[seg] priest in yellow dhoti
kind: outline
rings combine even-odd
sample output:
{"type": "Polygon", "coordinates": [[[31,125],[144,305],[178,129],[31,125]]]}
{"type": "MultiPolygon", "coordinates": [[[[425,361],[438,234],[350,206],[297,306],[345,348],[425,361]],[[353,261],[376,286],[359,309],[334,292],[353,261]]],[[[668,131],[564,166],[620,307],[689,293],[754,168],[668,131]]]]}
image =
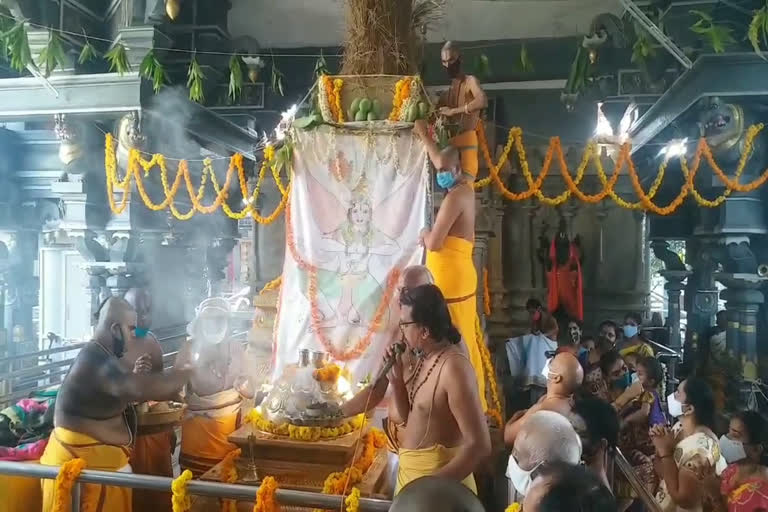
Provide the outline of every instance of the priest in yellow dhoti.
{"type": "Polygon", "coordinates": [[[451,87],[441,100],[440,114],[446,117],[448,125],[457,133],[446,148],[441,150],[428,134],[426,124],[422,121],[415,123],[414,132],[424,142],[431,160],[437,171],[437,183],[446,192],[432,229],[422,232],[422,240],[427,252],[426,265],[433,275],[437,286],[441,289],[447,301],[453,323],[458,329],[467,346],[470,360],[477,376],[478,388],[483,410],[487,410],[485,391],[485,373],[482,360],[480,343],[484,343],[484,339],[478,339],[475,330],[477,311],[476,295],[477,287],[477,276],[472,255],[474,244],[475,200],[473,183],[478,171],[478,141],[475,129],[479,120],[480,111],[487,105],[487,99],[477,79],[461,72],[461,58],[456,48],[449,42],[444,46],[441,54],[442,62],[452,80],[451,87]]]}
{"type": "MultiPolygon", "coordinates": [[[[111,297],[100,307],[94,339],[82,348],[60,388],[54,412],[54,429],[41,459],[41,464],[57,466],[76,458],[83,459],[87,469],[127,472],[131,471],[128,456],[135,438],[136,422],[131,403],[153,400],[166,400],[176,396],[191,375],[191,369],[177,365],[172,371],[156,374],[143,374],[126,370],[120,362],[127,344],[132,342],[137,321],[135,309],[122,298],[111,297]]],[[[86,501],[88,510],[116,512],[131,512],[132,493],[130,489],[88,484],[81,495],[81,504],[86,501]]],[[[55,480],[43,480],[43,512],[51,512],[56,498],[55,480]]]]}
{"type": "Polygon", "coordinates": [[[208,298],[200,304],[196,317],[189,325],[190,339],[178,354],[181,360],[196,360],[200,363],[187,384],[185,400],[187,405],[186,415],[182,423],[180,461],[181,469],[189,469],[197,478],[212,468],[236,447],[227,440],[238,427],[243,396],[249,396],[246,371],[245,352],[241,344],[229,336],[229,321],[230,309],[227,301],[221,298],[208,298]]]}

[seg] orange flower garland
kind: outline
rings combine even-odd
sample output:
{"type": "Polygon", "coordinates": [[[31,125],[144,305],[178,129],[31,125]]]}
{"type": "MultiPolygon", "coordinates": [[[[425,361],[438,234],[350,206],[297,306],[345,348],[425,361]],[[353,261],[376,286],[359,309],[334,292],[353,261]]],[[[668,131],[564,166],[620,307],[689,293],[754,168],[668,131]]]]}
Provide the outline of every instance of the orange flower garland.
{"type": "Polygon", "coordinates": [[[341,102],[341,91],[344,83],[342,79],[338,78],[333,80],[333,101],[335,105],[338,115],[338,123],[345,123],[344,114],[341,102]]]}
{"type": "Polygon", "coordinates": [[[341,368],[337,365],[332,363],[320,368],[313,371],[313,377],[316,381],[321,382],[329,382],[335,383],[338,379],[341,372],[341,368]]]}
{"type": "Polygon", "coordinates": [[[276,494],[278,488],[278,484],[275,478],[271,476],[267,476],[262,481],[257,493],[256,501],[253,508],[253,512],[280,512],[280,506],[277,501],[276,494]]]}
{"type": "Polygon", "coordinates": [[[502,409],[499,396],[496,372],[491,359],[490,352],[486,344],[479,317],[475,314],[475,335],[477,345],[480,351],[483,368],[486,380],[489,384],[492,406],[489,406],[486,415],[490,417],[499,427],[503,427],[503,420],[501,414],[502,409]]]}
{"type": "Polygon", "coordinates": [[[486,267],[483,270],[483,301],[484,313],[486,317],[490,317],[491,313],[491,301],[489,283],[489,273],[486,267]]]}
{"type": "MultiPolygon", "coordinates": [[[[241,456],[241,449],[238,448],[228,453],[224,458],[221,463],[220,481],[223,483],[236,483],[238,476],[235,461],[241,456]]],[[[236,512],[237,508],[236,500],[226,499],[221,499],[221,512],[236,512]]]]}
{"type": "Polygon", "coordinates": [[[308,274],[308,296],[311,308],[310,320],[313,330],[326,351],[332,355],[334,359],[341,361],[347,361],[358,358],[366,351],[375,333],[381,326],[384,316],[389,309],[389,305],[399,281],[400,270],[395,268],[389,272],[384,293],[378,305],[373,319],[364,336],[357,340],[351,348],[339,350],[334,346],[332,341],[326,336],[321,327],[322,315],[317,304],[317,274],[318,270],[315,266],[303,259],[299,253],[295,243],[292,226],[291,209],[289,204],[286,208],[286,244],[297,265],[308,274]]]}
{"type": "Polygon", "coordinates": [[[399,79],[395,86],[395,92],[393,98],[393,108],[388,118],[391,121],[398,121],[401,116],[401,108],[411,95],[411,85],[412,79],[409,77],[399,79]]]}
{"type": "Polygon", "coordinates": [[[70,508],[71,496],[72,487],[82,471],[86,467],[86,463],[83,459],[77,458],[66,462],[61,466],[55,481],[54,492],[54,503],[52,512],[69,512],[70,508]]]}
{"type": "Polygon", "coordinates": [[[340,111],[340,102],[335,101],[334,84],[329,75],[322,75],[320,79],[327,102],[334,122],[341,122],[342,116],[343,115],[340,111]]]}

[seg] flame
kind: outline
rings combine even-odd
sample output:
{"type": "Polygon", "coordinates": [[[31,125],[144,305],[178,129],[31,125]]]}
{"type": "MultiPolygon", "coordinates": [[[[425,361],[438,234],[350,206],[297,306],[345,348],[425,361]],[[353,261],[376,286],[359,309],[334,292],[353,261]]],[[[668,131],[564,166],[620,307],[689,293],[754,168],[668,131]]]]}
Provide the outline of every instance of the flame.
{"type": "Polygon", "coordinates": [[[338,379],[336,384],[338,393],[344,398],[348,400],[354,396],[352,392],[352,387],[349,381],[345,377],[341,376],[338,379]]]}

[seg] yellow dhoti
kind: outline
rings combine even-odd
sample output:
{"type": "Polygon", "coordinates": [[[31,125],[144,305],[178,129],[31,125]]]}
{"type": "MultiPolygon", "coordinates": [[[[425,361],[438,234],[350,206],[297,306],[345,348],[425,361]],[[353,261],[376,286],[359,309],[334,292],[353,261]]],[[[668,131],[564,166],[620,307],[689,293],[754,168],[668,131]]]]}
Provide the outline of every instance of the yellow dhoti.
{"type": "MultiPolygon", "coordinates": [[[[20,477],[16,476],[0,475],[0,512],[40,512],[42,505],[42,498],[41,481],[36,478],[20,477]]],[[[32,464],[40,463],[36,460],[26,462],[32,464]]]]}
{"type": "Polygon", "coordinates": [[[207,397],[187,396],[187,415],[182,423],[182,427],[180,455],[180,465],[182,470],[189,469],[197,479],[222,460],[226,455],[237,447],[229,442],[228,438],[237,428],[241,400],[236,391],[228,390],[207,397]]]}
{"type": "MultiPolygon", "coordinates": [[[[51,434],[49,442],[40,461],[44,465],[58,466],[72,459],[79,458],[85,461],[86,469],[108,471],[131,472],[128,447],[124,446],[107,445],[87,435],[57,427],[51,434]]],[[[104,486],[97,484],[85,484],[81,495],[81,509],[99,512],[132,512],[132,494],[130,488],[104,486]],[[82,506],[84,500],[92,501],[92,506],[82,506]]],[[[49,512],[53,509],[55,497],[55,480],[42,480],[43,500],[42,512],[49,512]]]]}
{"type": "Polygon", "coordinates": [[[485,375],[479,343],[484,343],[484,339],[478,339],[475,332],[477,275],[472,257],[473,243],[457,237],[447,236],[442,247],[439,251],[427,251],[426,265],[435,279],[435,283],[441,290],[447,302],[452,321],[459,331],[467,347],[469,357],[477,377],[478,389],[483,411],[487,411],[487,403],[485,395],[485,375]]]}
{"type": "MultiPolygon", "coordinates": [[[[459,448],[447,448],[439,444],[434,446],[422,449],[405,449],[401,448],[399,452],[399,465],[397,479],[397,485],[395,491],[396,496],[402,488],[412,481],[422,477],[433,475],[452,460],[459,448]]],[[[471,474],[461,482],[474,493],[477,494],[477,489],[474,476],[471,474]]]]}
{"type": "Polygon", "coordinates": [[[463,171],[476,177],[478,173],[479,164],[478,159],[478,139],[476,131],[470,130],[459,134],[450,139],[449,143],[459,151],[461,166],[463,171]]]}
{"type": "MultiPolygon", "coordinates": [[[[171,446],[173,431],[166,427],[163,431],[147,432],[139,432],[131,457],[131,465],[134,473],[139,474],[168,477],[173,477],[173,472],[171,460],[171,446]]],[[[149,510],[158,511],[171,511],[171,493],[136,489],[133,494],[133,511],[142,512],[149,510]]]]}

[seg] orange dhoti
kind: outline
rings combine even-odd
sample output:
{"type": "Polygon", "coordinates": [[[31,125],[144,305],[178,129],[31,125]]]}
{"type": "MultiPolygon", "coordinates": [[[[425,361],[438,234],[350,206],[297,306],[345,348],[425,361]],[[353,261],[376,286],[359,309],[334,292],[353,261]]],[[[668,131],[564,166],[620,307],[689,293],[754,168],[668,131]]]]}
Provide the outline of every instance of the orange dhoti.
{"type": "MultiPolygon", "coordinates": [[[[41,481],[37,478],[33,478],[4,475],[0,475],[0,512],[40,512],[42,505],[42,498],[41,481]]],[[[40,462],[36,460],[34,461],[24,461],[30,464],[36,464],[40,462]]]]}
{"type": "Polygon", "coordinates": [[[238,393],[233,390],[228,390],[205,397],[200,397],[195,395],[187,396],[187,409],[186,416],[182,423],[180,462],[182,470],[189,469],[197,479],[222,460],[226,455],[237,447],[228,441],[228,437],[237,429],[241,399],[238,393]]]}
{"type": "Polygon", "coordinates": [[[461,167],[463,171],[475,177],[477,176],[479,167],[478,158],[478,139],[476,131],[470,130],[462,133],[450,139],[449,143],[459,151],[460,157],[461,167]]]}
{"type": "MultiPolygon", "coordinates": [[[[87,469],[131,473],[128,456],[129,450],[127,446],[107,445],[87,435],[57,427],[51,434],[49,442],[40,461],[42,465],[59,466],[68,461],[77,458],[84,459],[87,469]]],[[[132,512],[132,493],[129,487],[113,487],[96,484],[85,484],[81,496],[81,510],[100,512],[132,512]]],[[[55,480],[42,480],[43,501],[42,512],[50,512],[54,509],[55,499],[55,480]]]]}
{"type": "MultiPolygon", "coordinates": [[[[171,450],[173,435],[173,431],[169,426],[157,427],[151,431],[142,431],[141,427],[131,456],[131,464],[134,473],[139,474],[168,477],[173,478],[173,471],[171,457],[171,450]]],[[[171,511],[171,493],[136,489],[133,494],[133,511],[138,512],[143,512],[148,510],[171,511]]]]}
{"type": "Polygon", "coordinates": [[[477,276],[472,256],[473,246],[472,242],[457,237],[447,236],[440,251],[427,251],[426,265],[435,279],[435,283],[441,290],[447,302],[452,321],[459,331],[467,347],[469,357],[477,377],[479,395],[483,408],[483,412],[487,411],[487,404],[485,394],[485,375],[479,343],[485,343],[481,336],[479,340],[475,330],[477,310],[476,300],[477,276]]]}

